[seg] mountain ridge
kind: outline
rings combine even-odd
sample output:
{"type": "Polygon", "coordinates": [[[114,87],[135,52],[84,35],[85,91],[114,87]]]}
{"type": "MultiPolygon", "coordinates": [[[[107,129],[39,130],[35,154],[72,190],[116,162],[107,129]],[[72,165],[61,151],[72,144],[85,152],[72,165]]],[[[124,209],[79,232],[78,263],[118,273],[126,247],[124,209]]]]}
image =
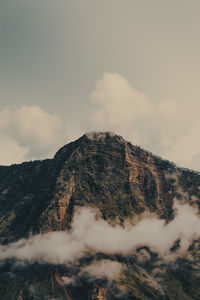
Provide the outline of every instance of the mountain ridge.
{"type": "MultiPolygon", "coordinates": [[[[0,166],[0,243],[5,246],[23,239],[27,239],[32,236],[56,232],[71,231],[74,213],[78,207],[85,207],[98,208],[104,220],[112,226],[124,226],[127,220],[137,221],[146,210],[155,214],[169,224],[174,217],[174,200],[200,208],[200,173],[181,168],[170,162],[162,159],[126,141],[121,137],[112,133],[104,132],[98,133],[94,132],[85,135],[58,150],[53,159],[40,161],[26,162],[19,165],[0,166]]],[[[13,262],[9,260],[3,265],[0,280],[0,288],[3,292],[3,299],[44,299],[44,294],[40,290],[44,290],[48,298],[67,299],[116,299],[120,297],[120,283],[127,292],[122,294],[122,299],[199,299],[198,277],[189,261],[182,263],[183,270],[192,278],[182,278],[183,274],[174,270],[172,266],[158,267],[166,275],[159,275],[158,278],[152,275],[156,267],[151,264],[159,261],[155,253],[148,248],[138,248],[138,254],[142,251],[150,258],[147,263],[135,261],[135,256],[107,255],[101,253],[96,256],[95,260],[110,259],[114,262],[124,264],[126,271],[117,284],[97,279],[93,280],[78,276],[79,283],[65,285],[62,278],[73,271],[69,267],[38,264],[17,268],[17,272],[13,272],[16,279],[10,280],[9,274],[13,268],[13,262]],[[169,286],[162,293],[152,286],[152,282],[159,285],[162,291],[164,286],[169,286]],[[37,286],[37,292],[31,296],[30,289],[32,285],[37,286]],[[39,282],[37,270],[41,270],[41,285],[39,282]],[[10,281],[14,284],[14,288],[9,293],[10,281]],[[196,292],[191,292],[192,284],[195,285],[196,292]],[[20,289],[15,285],[13,280],[19,282],[20,289]],[[170,285],[175,288],[172,292],[170,285]],[[51,286],[51,281],[55,283],[51,286]],[[175,298],[176,293],[179,298],[175,298]],[[185,289],[185,285],[189,287],[185,289]]],[[[198,252],[198,240],[189,251],[198,252]]],[[[83,258],[79,264],[84,265],[93,258],[83,258]]],[[[179,248],[178,240],[173,251],[179,248]]],[[[178,271],[182,265],[178,264],[178,271]]]]}

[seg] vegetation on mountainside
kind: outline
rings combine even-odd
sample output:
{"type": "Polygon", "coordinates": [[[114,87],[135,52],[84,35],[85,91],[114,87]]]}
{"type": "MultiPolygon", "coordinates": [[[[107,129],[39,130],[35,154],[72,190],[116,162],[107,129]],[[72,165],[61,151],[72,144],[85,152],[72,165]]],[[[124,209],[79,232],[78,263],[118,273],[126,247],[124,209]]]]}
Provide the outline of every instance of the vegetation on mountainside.
{"type": "MultiPolygon", "coordinates": [[[[105,219],[112,224],[123,224],[129,218],[137,218],[146,210],[157,213],[160,217],[170,221],[173,217],[173,200],[176,198],[184,202],[200,206],[200,174],[184,169],[177,168],[174,164],[154,156],[140,148],[123,141],[120,137],[106,135],[104,139],[96,140],[91,140],[85,136],[59,150],[54,159],[25,163],[8,167],[0,167],[0,244],[6,244],[37,233],[69,229],[75,208],[79,206],[88,206],[98,208],[105,219]]],[[[16,261],[12,260],[0,265],[0,294],[2,300],[35,299],[42,299],[49,298],[78,300],[85,299],[103,299],[114,300],[121,294],[123,300],[138,299],[147,300],[151,299],[182,300],[200,299],[199,274],[192,264],[183,261],[179,262],[176,269],[171,269],[166,265],[155,264],[158,260],[157,256],[148,249],[144,249],[150,254],[151,262],[138,264],[136,256],[127,257],[118,255],[110,257],[100,253],[93,257],[86,258],[79,261],[77,266],[71,269],[61,265],[29,264],[21,265],[16,261]],[[95,259],[101,259],[106,258],[122,263],[125,269],[119,280],[110,283],[106,278],[100,279],[92,279],[85,276],[80,276],[75,284],[63,285],[62,276],[74,276],[80,267],[95,259]],[[157,275],[153,274],[156,268],[160,270],[157,275]],[[156,281],[159,286],[153,286],[156,281]]],[[[200,248],[198,241],[196,240],[190,250],[197,266],[200,248]]]]}

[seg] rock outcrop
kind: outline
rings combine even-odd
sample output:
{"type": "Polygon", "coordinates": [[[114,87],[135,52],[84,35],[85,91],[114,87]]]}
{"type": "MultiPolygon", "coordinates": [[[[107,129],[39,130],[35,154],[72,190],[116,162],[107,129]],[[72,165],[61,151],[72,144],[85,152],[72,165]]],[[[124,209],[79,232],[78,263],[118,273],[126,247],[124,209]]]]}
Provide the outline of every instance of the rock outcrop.
{"type": "MultiPolygon", "coordinates": [[[[74,212],[76,208],[85,206],[99,209],[104,219],[112,226],[117,224],[121,226],[128,220],[136,220],[146,211],[153,212],[168,223],[174,218],[173,204],[174,199],[200,208],[200,173],[180,168],[174,164],[158,157],[126,141],[121,137],[110,133],[90,133],[65,146],[58,151],[53,159],[41,161],[26,162],[19,165],[5,166],[0,166],[0,241],[3,246],[34,235],[57,231],[66,231],[70,230],[74,212]]],[[[17,263],[15,259],[8,259],[0,264],[0,299],[7,299],[102,299],[161,299],[200,299],[199,272],[199,242],[197,239],[190,247],[191,254],[195,259],[195,265],[186,260],[176,261],[176,266],[155,264],[156,256],[148,247],[137,249],[138,253],[146,252],[149,257],[148,261],[139,263],[134,256],[95,254],[78,263],[86,265],[87,261],[104,258],[122,263],[125,269],[119,280],[110,283],[106,278],[92,280],[84,277],[74,284],[65,284],[61,278],[67,274],[73,276],[75,271],[63,265],[56,265],[35,263],[22,265],[17,263]]]]}

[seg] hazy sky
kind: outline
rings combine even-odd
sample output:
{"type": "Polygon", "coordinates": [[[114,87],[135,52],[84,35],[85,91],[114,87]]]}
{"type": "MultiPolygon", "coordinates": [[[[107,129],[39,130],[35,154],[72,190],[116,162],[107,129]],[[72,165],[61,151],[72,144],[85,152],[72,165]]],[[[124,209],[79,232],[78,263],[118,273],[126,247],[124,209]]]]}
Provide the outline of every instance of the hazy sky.
{"type": "Polygon", "coordinates": [[[200,0],[33,0],[0,1],[0,134],[0,163],[5,164],[26,160],[51,156],[59,147],[87,131],[100,130],[110,130],[122,135],[129,140],[159,155],[174,161],[180,165],[200,170],[200,143],[199,139],[200,125],[199,113],[200,109],[200,87],[199,83],[200,73],[200,37],[199,33],[200,23],[200,0]]]}

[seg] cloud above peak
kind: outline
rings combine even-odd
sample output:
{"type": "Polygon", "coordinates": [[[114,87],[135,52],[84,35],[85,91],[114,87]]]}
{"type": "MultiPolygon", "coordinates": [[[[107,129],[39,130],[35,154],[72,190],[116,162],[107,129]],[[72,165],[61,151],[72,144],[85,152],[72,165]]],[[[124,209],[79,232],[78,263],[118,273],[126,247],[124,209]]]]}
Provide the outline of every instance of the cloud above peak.
{"type": "MultiPolygon", "coordinates": [[[[200,170],[200,143],[199,139],[200,123],[199,115],[200,103],[193,106],[185,102],[178,102],[171,99],[162,99],[156,102],[145,94],[131,85],[125,77],[117,73],[111,73],[105,72],[96,84],[90,98],[93,108],[87,120],[77,120],[77,128],[74,129],[75,135],[71,134],[71,141],[90,129],[97,131],[110,131],[120,135],[134,144],[139,145],[157,155],[175,162],[181,166],[193,169],[200,170]],[[83,122],[82,127],[78,122],[83,122]]],[[[24,105],[20,107],[8,107],[0,110],[0,145],[1,151],[0,164],[5,164],[18,163],[25,160],[46,158],[53,156],[57,149],[66,143],[66,139],[64,125],[64,121],[59,116],[44,111],[40,106],[32,105],[24,105]]]]}
{"type": "Polygon", "coordinates": [[[106,122],[106,126],[117,126],[121,123],[121,126],[125,125],[129,125],[136,119],[140,116],[149,113],[153,108],[151,103],[145,95],[134,89],[124,77],[116,73],[104,73],[102,78],[96,83],[96,87],[91,96],[92,101],[102,106],[97,110],[92,118],[97,125],[102,126],[103,123],[106,122]]]}
{"type": "Polygon", "coordinates": [[[198,137],[198,133],[200,129],[200,123],[197,111],[200,107],[188,107],[188,104],[175,101],[171,99],[166,99],[156,102],[151,99],[146,95],[133,87],[126,78],[119,74],[115,73],[104,73],[102,77],[97,82],[94,90],[91,95],[91,102],[95,105],[95,109],[91,117],[91,124],[99,130],[111,130],[123,136],[130,141],[147,149],[158,155],[162,156],[179,164],[185,166],[192,168],[200,168],[200,164],[198,167],[200,152],[200,143],[198,137]]]}

